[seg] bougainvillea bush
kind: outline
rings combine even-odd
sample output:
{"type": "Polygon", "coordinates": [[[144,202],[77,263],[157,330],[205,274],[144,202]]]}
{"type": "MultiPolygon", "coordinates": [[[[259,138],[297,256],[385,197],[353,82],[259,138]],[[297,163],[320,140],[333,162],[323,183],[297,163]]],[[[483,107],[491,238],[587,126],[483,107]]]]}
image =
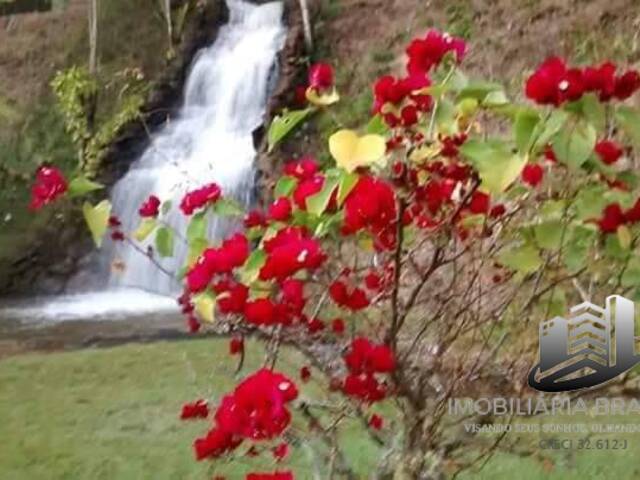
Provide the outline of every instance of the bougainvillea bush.
{"type": "MultiPolygon", "coordinates": [[[[152,255],[171,256],[175,235],[161,218],[175,207],[191,220],[185,239],[190,249],[181,276],[185,289],[179,300],[192,333],[206,326],[230,337],[230,361],[242,366],[246,337],[253,336],[266,344],[264,367],[243,377],[234,389],[215,399],[197,399],[184,405],[181,418],[203,420],[202,436],[193,441],[195,459],[214,463],[258,456],[275,463],[270,473],[254,473],[247,479],[292,479],[289,448],[316,437],[321,478],[356,478],[338,431],[353,418],[382,450],[373,478],[437,478],[482,465],[504,438],[472,435],[446,414],[450,399],[496,394],[526,397],[534,393],[526,387],[527,371],[535,360],[538,322],[565,311],[568,302],[616,293],[635,298],[640,294],[640,258],[637,251],[640,216],[636,150],[640,145],[640,112],[632,105],[640,84],[639,72],[609,63],[576,67],[557,57],[546,60],[526,80],[523,92],[512,92],[513,101],[499,83],[471,80],[461,70],[467,47],[462,40],[432,30],[408,45],[406,71],[374,80],[372,114],[357,131],[336,126],[322,151],[289,161],[278,159],[278,143],[313,115],[331,115],[332,104],[340,101],[330,65],[319,63],[310,68],[305,109],[286,111],[276,118],[268,131],[269,154],[278,167],[263,207],[245,211],[213,183],[188,193],[177,206],[153,195],[140,207],[141,227],[135,232],[124,232],[108,201],[83,207],[90,229],[98,243],[108,230],[115,242],[154,242],[152,255]],[[213,214],[243,217],[244,227],[223,240],[202,237],[213,214]],[[295,377],[279,371],[279,353],[284,345],[301,351],[309,361],[295,377]],[[327,392],[323,399],[302,398],[300,387],[312,377],[327,392]]],[[[37,208],[65,194],[67,183],[53,166],[38,171],[32,207],[37,208]]],[[[87,193],[98,186],[80,176],[69,184],[75,194],[87,193]]],[[[479,424],[509,420],[485,417],[472,419],[479,424]]]]}

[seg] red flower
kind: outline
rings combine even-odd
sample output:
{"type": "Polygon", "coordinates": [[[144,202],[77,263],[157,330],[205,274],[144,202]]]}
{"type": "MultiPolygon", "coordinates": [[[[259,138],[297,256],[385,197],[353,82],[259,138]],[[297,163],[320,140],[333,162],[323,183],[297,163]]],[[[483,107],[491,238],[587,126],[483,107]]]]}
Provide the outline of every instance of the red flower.
{"type": "Polygon", "coordinates": [[[204,418],[208,417],[209,411],[208,406],[206,400],[200,399],[193,403],[188,403],[183,405],[180,417],[183,420],[189,419],[204,418]]]}
{"type": "Polygon", "coordinates": [[[263,368],[245,379],[237,386],[233,393],[225,396],[222,400],[215,415],[216,424],[218,428],[235,436],[255,440],[262,440],[271,439],[281,434],[289,426],[291,419],[291,414],[287,408],[287,404],[298,397],[298,391],[293,382],[283,375],[263,368]]]}
{"type": "Polygon", "coordinates": [[[582,72],[578,69],[568,69],[564,61],[557,57],[552,57],[545,61],[529,78],[526,83],[525,93],[527,97],[540,104],[549,104],[557,106],[566,101],[571,101],[579,99],[585,91],[582,72]]]}
{"type": "Polygon", "coordinates": [[[396,200],[394,192],[390,185],[383,181],[367,175],[360,178],[356,185],[346,198],[344,205],[345,216],[342,231],[345,235],[353,234],[366,228],[373,235],[376,242],[375,246],[380,250],[389,250],[394,247],[397,215],[396,200]]]}
{"type": "Polygon", "coordinates": [[[347,395],[355,397],[365,402],[371,403],[379,401],[384,399],[387,393],[387,389],[382,383],[377,380],[373,374],[349,374],[345,379],[342,388],[343,392],[347,395]]]}
{"type": "Polygon", "coordinates": [[[201,325],[197,319],[193,315],[189,315],[187,318],[187,325],[190,333],[196,333],[200,330],[201,326],[201,325]]]}
{"type": "Polygon", "coordinates": [[[125,237],[123,233],[124,232],[119,231],[113,231],[111,234],[111,239],[115,242],[125,241],[125,237]]]}
{"type": "Polygon", "coordinates": [[[494,206],[493,206],[490,212],[490,217],[493,218],[498,218],[504,215],[506,211],[506,207],[502,204],[498,204],[494,206]]]}
{"type": "Polygon", "coordinates": [[[614,96],[620,100],[625,100],[631,96],[640,89],[640,72],[633,70],[631,70],[616,78],[614,96]]]}
{"type": "Polygon", "coordinates": [[[319,267],[325,261],[326,257],[322,251],[317,240],[311,238],[306,230],[300,227],[287,227],[282,229],[272,238],[264,242],[264,248],[267,254],[267,258],[259,274],[261,280],[284,279],[303,269],[313,270],[319,267]]]}
{"type": "Polygon", "coordinates": [[[395,367],[395,359],[392,351],[384,344],[377,345],[363,337],[358,337],[353,340],[349,351],[344,357],[347,367],[352,373],[357,374],[365,373],[369,374],[376,373],[387,373],[393,371],[395,367]]]}
{"type": "Polygon", "coordinates": [[[370,290],[377,291],[381,290],[383,287],[383,283],[382,279],[379,275],[374,272],[369,272],[364,279],[366,287],[370,290]]]}
{"type": "Polygon", "coordinates": [[[244,352],[244,341],[242,337],[235,337],[230,340],[229,348],[231,356],[232,355],[240,354],[240,353],[244,352]]]}
{"type": "Polygon", "coordinates": [[[304,284],[301,280],[293,279],[286,279],[280,285],[283,304],[287,306],[293,313],[300,314],[305,306],[306,300],[304,297],[304,284]]]}
{"type": "Polygon", "coordinates": [[[49,166],[40,166],[36,171],[36,175],[35,182],[31,190],[31,200],[29,206],[30,210],[35,211],[52,202],[66,193],[68,187],[66,179],[57,167],[49,166]]]}
{"type": "Polygon", "coordinates": [[[310,179],[314,177],[318,171],[318,164],[314,157],[306,156],[297,161],[288,162],[284,168],[284,173],[287,175],[292,176],[301,181],[310,179]]]}
{"type": "Polygon", "coordinates": [[[252,324],[260,326],[265,325],[273,325],[275,321],[275,308],[273,303],[267,298],[260,298],[246,303],[244,313],[246,321],[252,324]]]}
{"type": "Polygon", "coordinates": [[[159,213],[159,209],[161,202],[159,198],[154,195],[150,195],[146,201],[142,204],[138,212],[141,217],[146,218],[153,218],[157,217],[159,213]]]}
{"type": "Polygon", "coordinates": [[[602,218],[597,222],[601,231],[604,233],[615,233],[620,225],[624,224],[626,219],[624,214],[619,204],[615,203],[607,205],[603,212],[602,218]]]}
{"type": "Polygon", "coordinates": [[[214,289],[217,295],[217,305],[221,313],[228,314],[234,313],[238,314],[243,312],[245,307],[249,292],[248,287],[243,284],[226,281],[215,284],[214,289]]]}
{"type": "Polygon", "coordinates": [[[636,222],[640,221],[640,199],[638,199],[635,203],[630,209],[625,212],[625,218],[626,222],[636,223],[636,222]]]}
{"type": "Polygon", "coordinates": [[[487,214],[489,210],[490,206],[490,196],[484,192],[475,191],[472,195],[469,205],[469,210],[474,214],[487,214]]]}
{"type": "Polygon", "coordinates": [[[244,224],[245,228],[261,227],[266,226],[266,220],[263,214],[257,210],[253,210],[246,215],[244,219],[244,224]]]}
{"type": "Polygon", "coordinates": [[[415,125],[418,121],[418,109],[412,105],[408,105],[402,109],[401,113],[401,117],[403,126],[408,127],[415,125]]]}
{"type": "Polygon", "coordinates": [[[308,322],[307,325],[307,329],[310,334],[314,334],[323,330],[324,330],[325,326],[324,322],[317,318],[314,318],[308,322]]]}
{"type": "Polygon", "coordinates": [[[246,237],[242,234],[236,234],[223,242],[221,248],[210,248],[204,251],[203,253],[187,273],[186,278],[187,284],[189,291],[193,293],[202,291],[207,287],[212,280],[214,275],[231,273],[233,269],[242,266],[248,257],[249,253],[249,243],[246,237]]]}
{"type": "Polygon", "coordinates": [[[345,329],[345,324],[344,320],[340,318],[337,318],[332,321],[331,327],[333,332],[337,335],[341,335],[344,333],[345,329]]]}
{"type": "Polygon", "coordinates": [[[605,164],[610,165],[616,163],[620,158],[623,154],[623,150],[615,142],[608,140],[601,140],[596,144],[594,149],[600,158],[605,164]]]}
{"type": "Polygon", "coordinates": [[[588,67],[583,70],[583,82],[585,90],[597,93],[601,101],[607,101],[611,99],[615,91],[615,76],[616,66],[610,62],[607,62],[598,67],[588,67]]]}
{"type": "Polygon", "coordinates": [[[284,459],[287,455],[289,451],[289,446],[287,443],[283,442],[276,446],[272,450],[274,458],[278,461],[280,461],[284,459]]]}
{"type": "Polygon", "coordinates": [[[293,199],[297,207],[302,210],[306,210],[306,202],[307,198],[321,191],[324,181],[324,176],[319,175],[312,178],[303,180],[298,184],[293,193],[293,199]]]}
{"type": "Polygon", "coordinates": [[[534,164],[528,163],[523,169],[521,175],[522,181],[527,184],[534,188],[540,184],[544,176],[544,170],[542,166],[538,164],[534,164]]]}
{"type": "Polygon", "coordinates": [[[286,197],[280,197],[274,201],[268,210],[268,215],[271,220],[280,221],[286,221],[290,218],[292,211],[292,206],[290,200],[286,197]]]}
{"type": "Polygon", "coordinates": [[[194,442],[194,449],[197,460],[202,460],[206,458],[216,458],[235,449],[242,442],[241,438],[234,437],[231,433],[219,428],[214,428],[209,431],[205,437],[196,439],[194,442]]]}
{"type": "Polygon", "coordinates": [[[424,39],[416,39],[411,42],[406,51],[409,58],[407,69],[410,74],[426,74],[430,71],[432,67],[437,66],[448,52],[453,52],[457,62],[461,62],[467,49],[464,40],[433,30],[429,31],[424,39]]]}
{"type": "Polygon", "coordinates": [[[336,280],[329,286],[329,293],[334,302],[340,306],[355,311],[361,310],[369,306],[370,302],[366,295],[365,291],[357,287],[355,287],[349,292],[347,285],[342,280],[336,280]]]}
{"type": "Polygon", "coordinates": [[[111,215],[108,220],[108,226],[111,228],[116,228],[121,226],[121,223],[118,217],[114,215],[111,215]]]}
{"type": "Polygon", "coordinates": [[[215,203],[221,197],[221,191],[219,186],[215,183],[211,183],[195,190],[188,192],[181,201],[180,208],[186,216],[192,215],[194,211],[207,205],[215,203]]]}
{"type": "Polygon", "coordinates": [[[308,77],[308,83],[310,87],[320,91],[327,90],[333,87],[334,83],[334,72],[332,66],[326,63],[320,63],[315,64],[310,67],[308,77]]]}
{"type": "Polygon", "coordinates": [[[307,382],[311,377],[311,370],[306,366],[302,366],[300,370],[300,377],[303,382],[307,382]]]}
{"type": "Polygon", "coordinates": [[[373,414],[369,420],[368,425],[372,428],[376,430],[381,430],[383,426],[383,418],[376,414],[373,414]]]}
{"type": "Polygon", "coordinates": [[[246,480],[295,480],[293,475],[290,471],[286,471],[278,472],[277,471],[271,474],[263,473],[251,473],[246,476],[246,480]]]}

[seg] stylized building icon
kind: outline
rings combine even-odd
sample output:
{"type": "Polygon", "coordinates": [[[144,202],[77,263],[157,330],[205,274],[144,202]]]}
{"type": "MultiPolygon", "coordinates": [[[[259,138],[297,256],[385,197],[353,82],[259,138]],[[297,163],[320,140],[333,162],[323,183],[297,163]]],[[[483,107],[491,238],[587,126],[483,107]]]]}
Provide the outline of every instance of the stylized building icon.
{"type": "Polygon", "coordinates": [[[541,323],[539,330],[540,354],[540,363],[531,370],[529,376],[529,385],[537,390],[550,392],[567,391],[594,386],[609,380],[633,367],[640,361],[640,357],[635,352],[634,303],[625,298],[615,295],[607,298],[605,309],[586,302],[571,308],[569,318],[557,317],[541,323]]]}

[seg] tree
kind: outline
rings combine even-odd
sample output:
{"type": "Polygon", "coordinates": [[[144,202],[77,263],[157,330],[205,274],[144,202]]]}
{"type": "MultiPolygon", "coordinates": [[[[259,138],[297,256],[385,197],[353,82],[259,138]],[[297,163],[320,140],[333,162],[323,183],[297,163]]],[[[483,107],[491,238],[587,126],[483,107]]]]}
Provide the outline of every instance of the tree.
{"type": "MultiPolygon", "coordinates": [[[[460,68],[467,47],[462,40],[433,31],[409,44],[406,76],[383,76],[374,83],[374,115],[360,132],[339,129],[328,138],[329,157],[323,163],[309,157],[285,164],[274,182],[272,204],[244,215],[245,232],[234,234],[216,246],[204,233],[212,216],[241,217],[244,210],[212,183],[187,193],[178,206],[152,195],[140,208],[141,224],[136,233],[124,232],[106,202],[83,210],[96,241],[110,228],[112,241],[147,242],[154,239],[155,255],[171,257],[177,236],[161,217],[176,207],[189,219],[183,293],[179,300],[191,331],[197,332],[203,323],[231,338],[230,349],[242,365],[245,337],[252,336],[267,344],[264,368],[244,378],[233,391],[210,403],[202,400],[184,406],[182,418],[214,418],[208,431],[193,444],[198,460],[243,457],[246,453],[285,458],[289,443],[306,443],[317,437],[313,450],[320,457],[319,478],[357,478],[341,443],[340,428],[354,419],[382,450],[376,479],[435,479],[481,465],[502,445],[503,435],[491,440],[464,430],[447,409],[451,400],[486,394],[527,397],[526,376],[534,357],[538,321],[566,311],[566,302],[612,292],[637,297],[640,259],[634,250],[640,231],[640,204],[634,150],[640,142],[640,113],[624,103],[640,89],[640,74],[633,70],[620,72],[610,63],[576,69],[553,57],[527,79],[525,94],[533,103],[512,102],[500,84],[470,81],[460,68]],[[301,384],[277,371],[283,344],[302,352],[310,363],[300,369],[301,384]],[[300,386],[311,374],[310,365],[322,373],[323,398],[300,398],[300,386]],[[377,405],[385,403],[397,413],[384,420],[377,405]],[[296,431],[290,428],[293,416],[298,421],[296,431]],[[384,428],[387,420],[399,428],[384,428]]],[[[324,114],[338,98],[330,65],[316,64],[309,70],[308,107],[276,116],[268,132],[270,151],[313,114],[324,114]]],[[[66,181],[47,171],[34,191],[37,208],[65,194],[66,181]]],[[[472,414],[474,423],[506,423],[511,419],[472,414]]],[[[282,471],[271,476],[246,478],[293,478],[293,473],[282,471]]]]}

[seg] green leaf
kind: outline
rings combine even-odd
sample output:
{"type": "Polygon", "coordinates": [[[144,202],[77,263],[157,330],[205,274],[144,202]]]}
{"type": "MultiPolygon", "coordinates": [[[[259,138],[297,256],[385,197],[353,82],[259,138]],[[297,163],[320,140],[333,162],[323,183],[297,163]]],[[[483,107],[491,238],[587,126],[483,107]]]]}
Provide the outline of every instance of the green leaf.
{"type": "Polygon", "coordinates": [[[625,133],[631,140],[637,148],[640,148],[640,112],[637,110],[626,106],[622,106],[617,109],[615,115],[616,119],[625,133]]]}
{"type": "Polygon", "coordinates": [[[581,111],[582,115],[586,118],[587,121],[594,125],[595,128],[600,131],[604,131],[606,124],[606,112],[604,104],[599,100],[595,94],[591,93],[584,95],[580,101],[581,111]]]}
{"type": "Polygon", "coordinates": [[[608,202],[605,196],[606,188],[600,184],[586,186],[580,189],[574,202],[577,218],[580,220],[591,220],[589,219],[599,218],[603,210],[606,206],[608,202]]]}
{"type": "Polygon", "coordinates": [[[537,111],[527,108],[523,108],[518,111],[515,118],[514,129],[515,142],[519,151],[524,154],[530,151],[533,141],[533,134],[541,119],[537,111]]]}
{"type": "Polygon", "coordinates": [[[103,237],[107,229],[112,206],[109,200],[104,200],[94,206],[87,202],[84,203],[82,209],[84,218],[91,233],[95,244],[99,248],[101,245],[103,237]]]}
{"type": "Polygon", "coordinates": [[[295,177],[287,175],[283,175],[278,181],[275,186],[274,191],[274,197],[287,197],[293,192],[297,185],[298,181],[295,177]]]}
{"type": "Polygon", "coordinates": [[[541,122],[537,125],[531,138],[535,139],[534,148],[536,151],[546,146],[553,137],[557,134],[567,121],[569,117],[567,113],[561,110],[554,110],[546,121],[541,122]]]}
{"type": "Polygon", "coordinates": [[[357,183],[360,177],[355,173],[350,173],[343,170],[340,176],[339,183],[337,200],[338,206],[342,206],[342,205],[349,194],[353,189],[357,183]]]}
{"type": "Polygon", "coordinates": [[[135,232],[133,234],[134,238],[139,242],[142,242],[154,231],[158,224],[156,218],[143,218],[135,232]]]}
{"type": "Polygon", "coordinates": [[[229,198],[225,197],[220,199],[214,204],[213,209],[214,213],[221,216],[243,216],[245,212],[241,205],[237,202],[229,198]]]}
{"type": "Polygon", "coordinates": [[[565,211],[567,203],[565,200],[546,200],[542,205],[540,209],[540,215],[541,219],[546,220],[556,220],[562,217],[565,211]]]}
{"type": "Polygon", "coordinates": [[[501,107],[510,103],[506,94],[503,90],[495,90],[497,91],[492,91],[488,93],[482,102],[482,105],[489,108],[496,107],[501,107]]]}
{"type": "Polygon", "coordinates": [[[640,284],[640,257],[634,255],[629,261],[622,275],[621,280],[621,285],[626,288],[633,287],[638,287],[640,284]]]}
{"type": "Polygon", "coordinates": [[[625,225],[620,225],[617,230],[617,235],[619,244],[624,250],[628,250],[632,243],[632,235],[630,229],[625,225]]]}
{"type": "Polygon", "coordinates": [[[436,103],[434,116],[436,125],[437,125],[440,132],[444,134],[454,134],[456,129],[455,123],[456,117],[456,109],[454,104],[446,98],[442,98],[436,103]]]}
{"type": "Polygon", "coordinates": [[[250,285],[258,279],[260,271],[266,261],[267,256],[265,251],[261,249],[256,249],[250,254],[245,263],[239,271],[239,275],[242,283],[246,285],[250,285]]]}
{"type": "Polygon", "coordinates": [[[487,141],[477,140],[470,140],[460,147],[460,152],[471,161],[474,167],[478,170],[482,183],[482,187],[492,193],[500,193],[506,190],[519,176],[526,162],[526,157],[518,155],[512,153],[508,145],[498,141],[492,140],[487,141]]]}
{"type": "Polygon", "coordinates": [[[332,194],[339,183],[339,178],[334,178],[326,177],[321,191],[307,198],[306,203],[307,211],[312,214],[318,216],[322,215],[326,209],[331,199],[332,194]]]}
{"type": "Polygon", "coordinates": [[[315,108],[306,108],[308,109],[300,110],[285,111],[280,115],[275,117],[272,122],[267,133],[268,147],[268,151],[271,152],[275,146],[279,143],[313,112],[315,111],[315,108]]]}
{"type": "Polygon", "coordinates": [[[205,239],[207,236],[207,232],[208,222],[206,216],[206,210],[193,215],[191,219],[187,228],[187,240],[190,244],[194,239],[205,239]]]}
{"type": "Polygon", "coordinates": [[[208,249],[208,242],[206,238],[194,238],[189,241],[189,245],[186,264],[187,267],[191,267],[198,259],[202,254],[207,247],[208,249]]]}
{"type": "Polygon", "coordinates": [[[68,189],[70,197],[75,197],[80,196],[93,191],[99,190],[104,188],[104,185],[90,180],[85,177],[77,177],[70,181],[68,189]]]}
{"type": "Polygon", "coordinates": [[[579,168],[589,157],[592,153],[596,142],[597,133],[594,127],[590,123],[579,121],[572,125],[565,125],[554,138],[552,142],[553,149],[559,161],[573,168],[579,168]]]}
{"type": "Polygon", "coordinates": [[[502,253],[499,257],[500,262],[511,269],[524,274],[528,274],[536,271],[542,265],[542,261],[536,248],[531,245],[526,244],[502,253]]]}
{"type": "Polygon", "coordinates": [[[482,103],[491,93],[505,90],[502,85],[492,82],[470,82],[463,88],[459,92],[457,99],[458,101],[465,98],[473,98],[482,103]]]}
{"type": "Polygon", "coordinates": [[[157,230],[155,242],[156,248],[159,254],[163,258],[170,257],[173,255],[174,243],[174,239],[173,230],[164,226],[162,226],[157,230]]]}
{"type": "Polygon", "coordinates": [[[606,234],[604,250],[607,256],[619,260],[626,260],[629,255],[629,250],[622,245],[621,246],[620,240],[618,235],[611,234],[607,235],[606,234]]]}
{"type": "Polygon", "coordinates": [[[381,115],[374,115],[367,124],[364,131],[368,134],[382,135],[383,136],[387,134],[389,130],[381,115]]]}
{"type": "Polygon", "coordinates": [[[172,206],[172,202],[171,200],[167,200],[163,202],[161,208],[161,212],[164,216],[165,215],[171,210],[172,206]]]}
{"type": "Polygon", "coordinates": [[[558,220],[554,221],[550,221],[539,224],[534,227],[534,233],[536,242],[539,247],[545,249],[554,250],[560,248],[563,236],[563,223],[558,220]]]}
{"type": "Polygon", "coordinates": [[[569,238],[563,247],[563,256],[564,262],[570,272],[576,272],[585,266],[590,257],[588,254],[598,235],[593,225],[578,224],[572,225],[569,231],[569,238]]]}

